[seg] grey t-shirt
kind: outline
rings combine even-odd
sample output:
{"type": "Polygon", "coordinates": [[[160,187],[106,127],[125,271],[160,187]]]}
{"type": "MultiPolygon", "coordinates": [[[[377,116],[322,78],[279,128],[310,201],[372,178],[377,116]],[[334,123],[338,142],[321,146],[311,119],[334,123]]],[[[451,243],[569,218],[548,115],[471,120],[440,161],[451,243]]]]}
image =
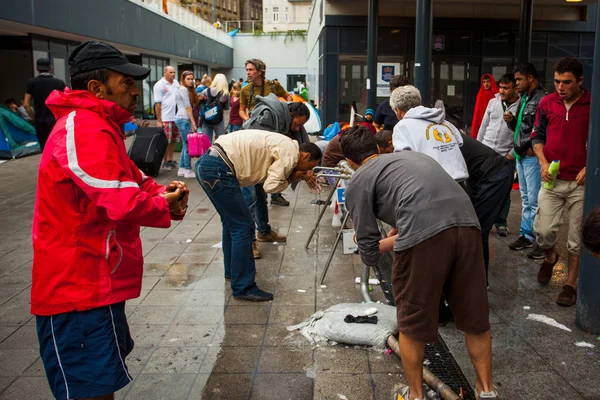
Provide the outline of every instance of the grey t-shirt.
{"type": "Polygon", "coordinates": [[[377,223],[378,219],[398,229],[398,237],[394,244],[394,251],[402,251],[412,247],[432,237],[445,229],[457,226],[474,226],[479,228],[479,222],[472,204],[468,196],[462,188],[433,158],[421,153],[408,151],[377,156],[360,167],[349,182],[346,189],[346,203],[352,218],[362,261],[368,265],[375,265],[379,259],[379,242],[381,235],[377,223]]]}

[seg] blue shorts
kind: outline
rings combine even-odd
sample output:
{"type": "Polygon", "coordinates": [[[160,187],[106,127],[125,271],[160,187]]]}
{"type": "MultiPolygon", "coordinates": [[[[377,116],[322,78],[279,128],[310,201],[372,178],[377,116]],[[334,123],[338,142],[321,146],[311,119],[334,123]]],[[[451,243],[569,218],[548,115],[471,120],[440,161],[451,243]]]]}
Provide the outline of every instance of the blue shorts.
{"type": "Polygon", "coordinates": [[[124,387],[132,380],[125,363],[126,356],[131,352],[134,344],[129,331],[125,313],[125,302],[79,312],[75,311],[51,316],[36,316],[36,322],[41,356],[52,392],[56,399],[72,399],[96,397],[113,393],[124,387]]]}

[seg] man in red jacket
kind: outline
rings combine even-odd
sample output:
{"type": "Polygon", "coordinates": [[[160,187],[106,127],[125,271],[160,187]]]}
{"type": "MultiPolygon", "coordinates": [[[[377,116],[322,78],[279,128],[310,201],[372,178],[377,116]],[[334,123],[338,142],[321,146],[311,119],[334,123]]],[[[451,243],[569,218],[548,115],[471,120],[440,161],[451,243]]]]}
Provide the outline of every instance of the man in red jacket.
{"type": "Polygon", "coordinates": [[[57,120],[43,152],[39,168],[32,234],[34,256],[31,299],[31,312],[35,315],[41,356],[52,392],[57,399],[113,399],[113,393],[125,386],[132,380],[124,360],[133,347],[125,314],[125,301],[139,296],[143,269],[143,256],[140,237],[140,226],[169,228],[171,219],[183,219],[187,205],[188,190],[184,183],[174,182],[167,187],[159,185],[140,171],[127,156],[121,125],[130,120],[140,92],[133,80],[148,77],[150,69],[129,63],[124,55],[108,44],[92,41],[79,45],[68,58],[73,90],[53,91],[45,102],[57,120]]]}
{"type": "Polygon", "coordinates": [[[567,248],[569,252],[567,281],[557,299],[558,304],[564,306],[573,306],[577,299],[576,285],[578,276],[581,239],[580,233],[583,214],[584,188],[585,179],[590,112],[590,93],[581,87],[583,80],[583,64],[576,58],[565,56],[554,65],[554,81],[556,92],[543,98],[539,103],[535,126],[531,135],[534,151],[539,161],[541,177],[544,182],[552,181],[552,177],[548,170],[551,162],[555,160],[560,161],[560,168],[554,186],[549,189],[543,186],[539,192],[538,203],[539,209],[534,222],[534,230],[537,234],[537,242],[545,252],[545,258],[540,267],[538,278],[539,283],[546,284],[551,280],[553,269],[559,258],[555,247],[556,233],[561,224],[563,211],[568,212],[569,226],[567,248]]]}

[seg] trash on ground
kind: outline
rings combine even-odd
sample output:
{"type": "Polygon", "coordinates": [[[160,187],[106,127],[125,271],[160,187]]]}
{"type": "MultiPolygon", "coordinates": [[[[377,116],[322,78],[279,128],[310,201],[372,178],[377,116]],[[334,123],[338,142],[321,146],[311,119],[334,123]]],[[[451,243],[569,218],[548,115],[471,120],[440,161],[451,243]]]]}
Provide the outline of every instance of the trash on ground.
{"type": "Polygon", "coordinates": [[[554,319],[543,315],[537,314],[529,314],[526,319],[544,323],[551,326],[570,332],[573,332],[569,328],[564,325],[559,323],[554,319]]]}
{"type": "MultiPolygon", "coordinates": [[[[368,283],[371,285],[379,285],[380,283],[380,281],[376,278],[369,278],[369,279],[368,283]]],[[[355,279],[355,283],[358,284],[362,283],[361,282],[361,278],[360,277],[356,277],[355,279]]]]}
{"type": "Polygon", "coordinates": [[[187,238],[186,243],[191,243],[192,241],[192,239],[188,239],[187,238]]]}
{"type": "Polygon", "coordinates": [[[306,290],[300,289],[298,289],[297,292],[304,293],[306,292],[306,290]]]}
{"type": "Polygon", "coordinates": [[[589,348],[593,348],[596,346],[592,344],[582,341],[578,342],[577,342],[574,344],[578,347],[589,348]]]}
{"type": "Polygon", "coordinates": [[[220,242],[212,246],[212,248],[222,248],[222,242],[220,242]]]}
{"type": "Polygon", "coordinates": [[[525,310],[529,310],[532,308],[529,306],[524,306],[523,309],[525,310]]]}
{"type": "Polygon", "coordinates": [[[364,314],[368,316],[376,314],[378,310],[374,307],[372,307],[370,308],[365,310],[364,314]]]}

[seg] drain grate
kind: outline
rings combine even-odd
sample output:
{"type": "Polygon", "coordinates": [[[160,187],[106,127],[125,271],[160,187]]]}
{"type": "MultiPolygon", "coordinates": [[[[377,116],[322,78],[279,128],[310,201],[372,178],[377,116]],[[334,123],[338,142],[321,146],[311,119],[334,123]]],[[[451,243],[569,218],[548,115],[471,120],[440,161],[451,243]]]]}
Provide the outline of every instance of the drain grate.
{"type": "MultiPolygon", "coordinates": [[[[455,393],[459,394],[462,387],[463,397],[466,400],[475,400],[474,392],[459,366],[439,333],[438,333],[436,343],[425,345],[425,362],[428,369],[441,380],[452,389],[455,393]]],[[[392,288],[392,266],[393,258],[392,253],[386,253],[381,256],[379,264],[375,267],[375,272],[380,282],[380,285],[388,304],[395,305],[392,288]]]]}

